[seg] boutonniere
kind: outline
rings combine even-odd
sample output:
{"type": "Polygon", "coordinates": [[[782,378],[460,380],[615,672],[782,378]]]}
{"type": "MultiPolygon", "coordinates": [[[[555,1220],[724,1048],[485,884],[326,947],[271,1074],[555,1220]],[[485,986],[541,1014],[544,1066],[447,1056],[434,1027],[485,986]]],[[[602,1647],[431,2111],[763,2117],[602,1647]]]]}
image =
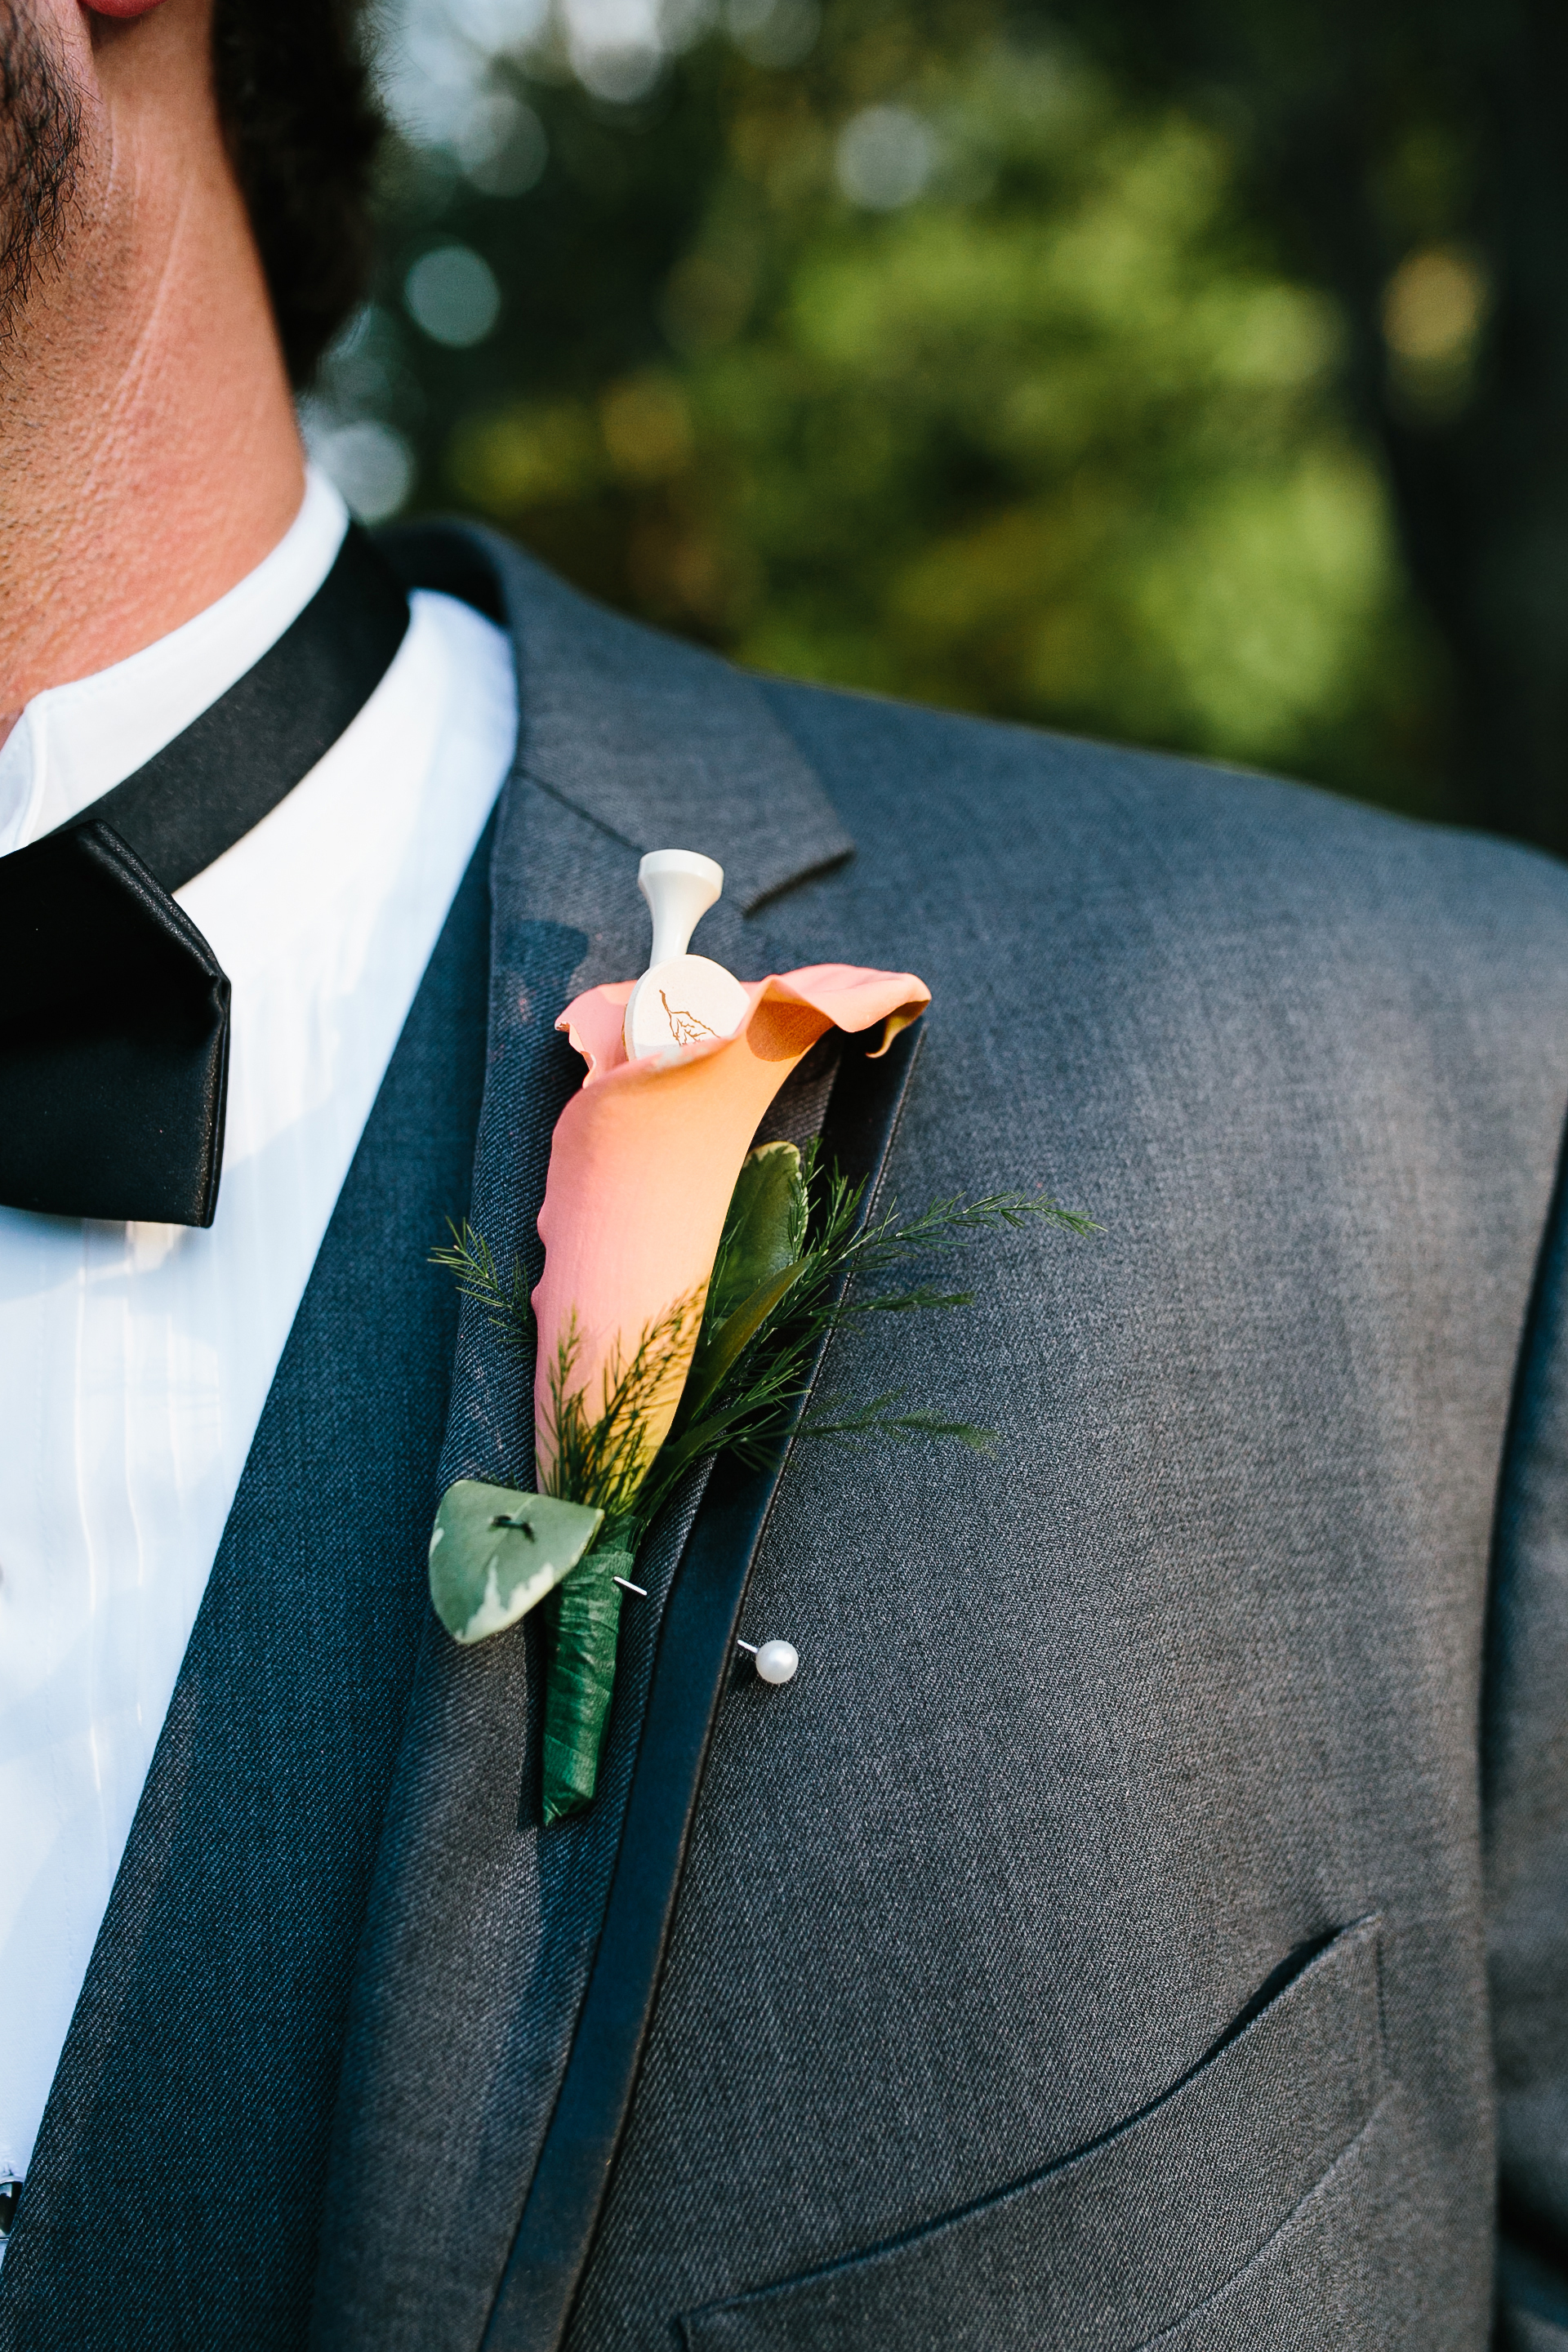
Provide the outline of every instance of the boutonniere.
{"type": "MultiPolygon", "coordinates": [[[[915,975],[821,964],[746,984],[687,946],[697,919],[721,895],[722,869],[691,852],[662,851],[643,858],[638,881],[655,915],[651,964],[640,980],[596,987],[574,1000],[557,1021],[585,1063],[585,1076],[555,1125],[540,1226],[545,1265],[528,1310],[518,1278],[504,1284],[484,1239],[465,1223],[435,1255],[513,1343],[535,1345],[535,1492],[461,1480],[444,1496],[430,1540],[431,1600],[447,1631],[460,1643],[489,1639],[542,1603],[548,1656],[542,1780],[546,1823],[591,1802],[611,1699],[622,1597],[635,1592],[637,1551],[673,1490],[694,1467],[726,1452],[760,1455],[798,1407],[823,1335],[850,1314],[959,1307],[973,1293],[887,1286],[880,1277],[933,1251],[1041,1213],[1082,1232],[1089,1222],[1043,1198],[1013,1193],[938,1202],[915,1219],[862,1219],[859,1195],[809,1148],[752,1141],[778,1089],[829,1028],[876,1038],[877,1052],[925,1010],[931,992],[915,975]]],[[[803,1434],[845,1441],[942,1435],[988,1451],[990,1434],[963,1421],[910,1409],[893,1391],[803,1423],[803,1434]]]]}

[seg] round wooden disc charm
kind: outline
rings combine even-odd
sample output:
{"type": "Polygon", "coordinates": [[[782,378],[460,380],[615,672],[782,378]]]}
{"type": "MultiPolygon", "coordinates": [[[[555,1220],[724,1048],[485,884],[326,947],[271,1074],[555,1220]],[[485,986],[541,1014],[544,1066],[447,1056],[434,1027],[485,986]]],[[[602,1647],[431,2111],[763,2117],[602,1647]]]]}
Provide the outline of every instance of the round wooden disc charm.
{"type": "Polygon", "coordinates": [[[748,1001],[742,986],[722,966],[702,956],[685,954],[652,966],[639,982],[626,1007],[624,1034],[628,1055],[635,1059],[732,1036],[746,1014],[748,1001]]]}

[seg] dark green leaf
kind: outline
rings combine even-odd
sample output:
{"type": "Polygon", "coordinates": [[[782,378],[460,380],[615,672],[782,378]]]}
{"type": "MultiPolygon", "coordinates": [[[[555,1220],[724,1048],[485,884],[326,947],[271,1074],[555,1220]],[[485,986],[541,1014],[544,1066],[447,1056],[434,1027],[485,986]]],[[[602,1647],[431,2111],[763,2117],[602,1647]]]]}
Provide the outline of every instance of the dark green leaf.
{"type": "Polygon", "coordinates": [[[734,1308],[717,1328],[703,1327],[682,1400],[681,1423],[687,1423],[712,1397],[773,1309],[778,1307],[805,1270],[806,1260],[796,1259],[773,1275],[734,1308]]]}
{"type": "Polygon", "coordinates": [[[738,1307],[799,1257],[805,1232],[807,1205],[800,1150],[788,1141],[777,1141],[753,1149],[743,1162],[728,1208],[710,1286],[705,1320],[716,1327],[727,1320],[738,1307]]]}

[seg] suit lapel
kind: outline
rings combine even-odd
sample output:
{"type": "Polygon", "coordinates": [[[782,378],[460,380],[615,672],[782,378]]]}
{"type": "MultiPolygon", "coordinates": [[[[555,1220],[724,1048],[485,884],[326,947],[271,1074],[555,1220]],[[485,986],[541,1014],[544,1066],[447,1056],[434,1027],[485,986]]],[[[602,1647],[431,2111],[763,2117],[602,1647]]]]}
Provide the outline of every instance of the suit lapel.
{"type": "MultiPolygon", "coordinates": [[[[464,1651],[427,1622],[359,1958],[322,2231],[313,2336],[320,2346],[472,2352],[485,2332],[568,2060],[616,1864],[664,1607],[699,1496],[694,1488],[642,1557],[649,1600],[626,1617],[616,1704],[594,1808],[543,1836],[537,1827],[538,1662],[531,1627],[464,1651]]],[[[582,601],[498,540],[428,528],[388,543],[410,583],[446,586],[505,614],[518,648],[522,722],[517,766],[503,800],[492,870],[492,956],[487,1075],[472,1192],[472,1216],[504,1265],[516,1257],[532,1281],[550,1133],[580,1070],[552,1021],[573,992],[637,969],[646,928],[634,884],[638,853],[671,843],[700,847],[724,863],[731,887],[704,935],[713,952],[747,972],[771,968],[765,931],[742,912],[847,855],[851,845],[803,759],[750,683],[708,656],[656,639],[582,601]]],[[[440,1486],[464,1475],[530,1482],[531,1367],[472,1311],[461,1322],[440,1486]]]]}
{"type": "MultiPolygon", "coordinates": [[[[583,598],[500,538],[479,530],[423,524],[384,535],[383,547],[409,586],[442,586],[489,611],[511,629],[520,666],[520,771],[623,847],[634,851],[698,840],[726,867],[725,909],[751,916],[770,897],[848,858],[855,847],[808,763],[773,715],[757,684],[708,653],[647,631],[583,598]]],[[[573,901],[569,872],[532,877],[531,909],[545,919],[573,920],[573,907],[602,919],[610,911],[593,890],[573,901]]],[[[630,908],[612,908],[639,946],[646,945],[646,918],[636,896],[630,908]]],[[[531,881],[501,846],[496,870],[527,893],[531,881]]]]}

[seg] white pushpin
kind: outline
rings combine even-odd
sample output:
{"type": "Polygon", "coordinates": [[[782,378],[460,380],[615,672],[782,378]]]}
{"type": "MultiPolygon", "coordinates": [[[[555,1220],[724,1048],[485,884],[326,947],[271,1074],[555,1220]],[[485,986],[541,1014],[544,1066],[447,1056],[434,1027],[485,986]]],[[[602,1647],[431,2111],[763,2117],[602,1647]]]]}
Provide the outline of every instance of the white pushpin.
{"type": "Polygon", "coordinates": [[[626,1008],[623,1035],[629,1058],[658,1055],[673,1057],[683,1046],[732,1036],[746,1014],[748,1001],[741,983],[718,962],[686,951],[695,925],[722,893],[724,872],[716,862],[698,853],[673,849],[648,853],[639,861],[638,886],[653,914],[653,941],[648,969],[638,982],[626,1008]]]}
{"type": "Polygon", "coordinates": [[[759,1646],[742,1640],[736,1645],[753,1658],[756,1672],[763,1682],[775,1686],[784,1685],[794,1678],[799,1664],[798,1652],[791,1643],[778,1639],[771,1639],[759,1646]]]}

